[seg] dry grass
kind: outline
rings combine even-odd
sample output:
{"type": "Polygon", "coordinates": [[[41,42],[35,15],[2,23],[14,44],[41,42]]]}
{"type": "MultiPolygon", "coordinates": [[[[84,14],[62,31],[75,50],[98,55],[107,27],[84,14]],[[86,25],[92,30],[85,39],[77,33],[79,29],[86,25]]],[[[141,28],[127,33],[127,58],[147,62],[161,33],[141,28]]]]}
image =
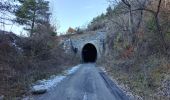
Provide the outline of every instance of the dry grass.
{"type": "Polygon", "coordinates": [[[150,56],[146,59],[140,62],[131,64],[129,60],[116,59],[110,56],[104,57],[101,62],[99,61],[101,65],[105,67],[108,73],[121,84],[127,85],[133,94],[141,96],[144,100],[166,100],[170,99],[168,95],[165,95],[164,90],[169,89],[163,84],[169,79],[165,77],[170,77],[170,62],[169,58],[162,56],[158,57],[157,55],[154,55],[150,56]],[[104,59],[106,60],[103,60],[104,59]],[[129,66],[131,67],[128,67],[129,66]]]}
{"type": "Polygon", "coordinates": [[[30,84],[38,80],[49,77],[51,75],[57,74],[60,73],[67,68],[77,64],[78,63],[78,59],[76,58],[74,54],[65,54],[61,47],[58,44],[58,37],[48,36],[49,37],[45,36],[43,37],[35,38],[22,38],[18,41],[18,45],[23,49],[22,53],[17,51],[15,47],[11,46],[8,46],[8,48],[0,47],[0,85],[0,95],[4,95],[7,100],[12,100],[28,93],[29,88],[30,84]]]}

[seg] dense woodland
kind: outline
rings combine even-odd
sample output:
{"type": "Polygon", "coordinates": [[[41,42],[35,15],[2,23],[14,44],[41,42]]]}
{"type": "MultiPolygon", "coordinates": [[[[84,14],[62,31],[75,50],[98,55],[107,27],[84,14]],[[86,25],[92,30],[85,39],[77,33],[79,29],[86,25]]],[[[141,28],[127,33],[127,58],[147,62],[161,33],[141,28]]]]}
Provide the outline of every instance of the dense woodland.
{"type": "MultiPolygon", "coordinates": [[[[105,67],[108,73],[121,84],[124,84],[125,88],[137,95],[141,97],[145,100],[166,100],[170,99],[170,91],[169,87],[170,81],[170,20],[170,0],[108,0],[110,6],[106,9],[107,12],[96,17],[89,23],[87,29],[76,28],[78,29],[69,28],[68,34],[80,35],[89,31],[97,32],[100,31],[104,31],[107,35],[106,48],[102,58],[97,61],[97,63],[105,67]]],[[[29,85],[39,79],[45,78],[55,73],[60,73],[66,68],[79,62],[78,58],[73,54],[65,54],[59,43],[61,36],[57,36],[56,27],[50,23],[52,14],[49,10],[49,2],[45,0],[10,0],[8,1],[0,0],[0,14],[8,14],[14,16],[13,18],[0,17],[0,25],[15,23],[24,26],[24,30],[28,33],[27,37],[16,36],[15,34],[1,30],[0,33],[0,79],[3,79],[0,82],[0,96],[4,95],[6,99],[17,98],[27,93],[29,85]],[[62,66],[69,66],[67,67],[60,67],[62,66]]]]}

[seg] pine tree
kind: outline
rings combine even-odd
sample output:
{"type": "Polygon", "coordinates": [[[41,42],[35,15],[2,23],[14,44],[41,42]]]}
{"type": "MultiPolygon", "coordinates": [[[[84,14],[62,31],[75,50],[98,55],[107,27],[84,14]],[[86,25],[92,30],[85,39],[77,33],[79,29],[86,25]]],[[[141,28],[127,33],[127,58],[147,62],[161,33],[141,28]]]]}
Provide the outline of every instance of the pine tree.
{"type": "Polygon", "coordinates": [[[17,10],[15,14],[16,16],[16,21],[18,24],[27,26],[29,27],[24,27],[24,29],[30,31],[30,36],[32,36],[33,35],[35,26],[39,24],[41,25],[49,23],[49,18],[51,14],[50,12],[49,14],[49,1],[41,0],[17,0],[19,1],[21,5],[19,5],[17,10]]]}
{"type": "Polygon", "coordinates": [[[109,17],[113,15],[112,14],[113,11],[110,5],[106,10],[107,11],[106,15],[109,17]]]}

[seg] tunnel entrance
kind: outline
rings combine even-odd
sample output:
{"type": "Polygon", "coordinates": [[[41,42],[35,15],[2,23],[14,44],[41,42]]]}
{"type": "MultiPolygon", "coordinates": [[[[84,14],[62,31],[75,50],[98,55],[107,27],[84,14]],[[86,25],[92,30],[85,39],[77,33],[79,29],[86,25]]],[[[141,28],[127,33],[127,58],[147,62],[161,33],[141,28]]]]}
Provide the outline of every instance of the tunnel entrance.
{"type": "Polygon", "coordinates": [[[97,52],[96,48],[93,44],[89,43],[85,45],[82,50],[82,59],[84,63],[93,62],[95,62],[97,58],[97,52]]]}

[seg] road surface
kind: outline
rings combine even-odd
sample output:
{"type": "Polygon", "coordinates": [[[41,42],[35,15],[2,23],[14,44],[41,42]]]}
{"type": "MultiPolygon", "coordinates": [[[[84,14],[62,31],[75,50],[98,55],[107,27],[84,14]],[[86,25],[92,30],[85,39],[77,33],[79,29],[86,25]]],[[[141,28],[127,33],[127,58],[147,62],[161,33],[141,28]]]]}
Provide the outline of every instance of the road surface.
{"type": "Polygon", "coordinates": [[[60,83],[55,87],[46,93],[41,95],[37,95],[33,96],[33,100],[128,100],[128,98],[114,83],[109,81],[109,80],[104,73],[100,71],[96,66],[95,68],[95,64],[91,63],[88,64],[82,64],[81,66],[74,74],[70,75],[66,78],[60,83]]]}

